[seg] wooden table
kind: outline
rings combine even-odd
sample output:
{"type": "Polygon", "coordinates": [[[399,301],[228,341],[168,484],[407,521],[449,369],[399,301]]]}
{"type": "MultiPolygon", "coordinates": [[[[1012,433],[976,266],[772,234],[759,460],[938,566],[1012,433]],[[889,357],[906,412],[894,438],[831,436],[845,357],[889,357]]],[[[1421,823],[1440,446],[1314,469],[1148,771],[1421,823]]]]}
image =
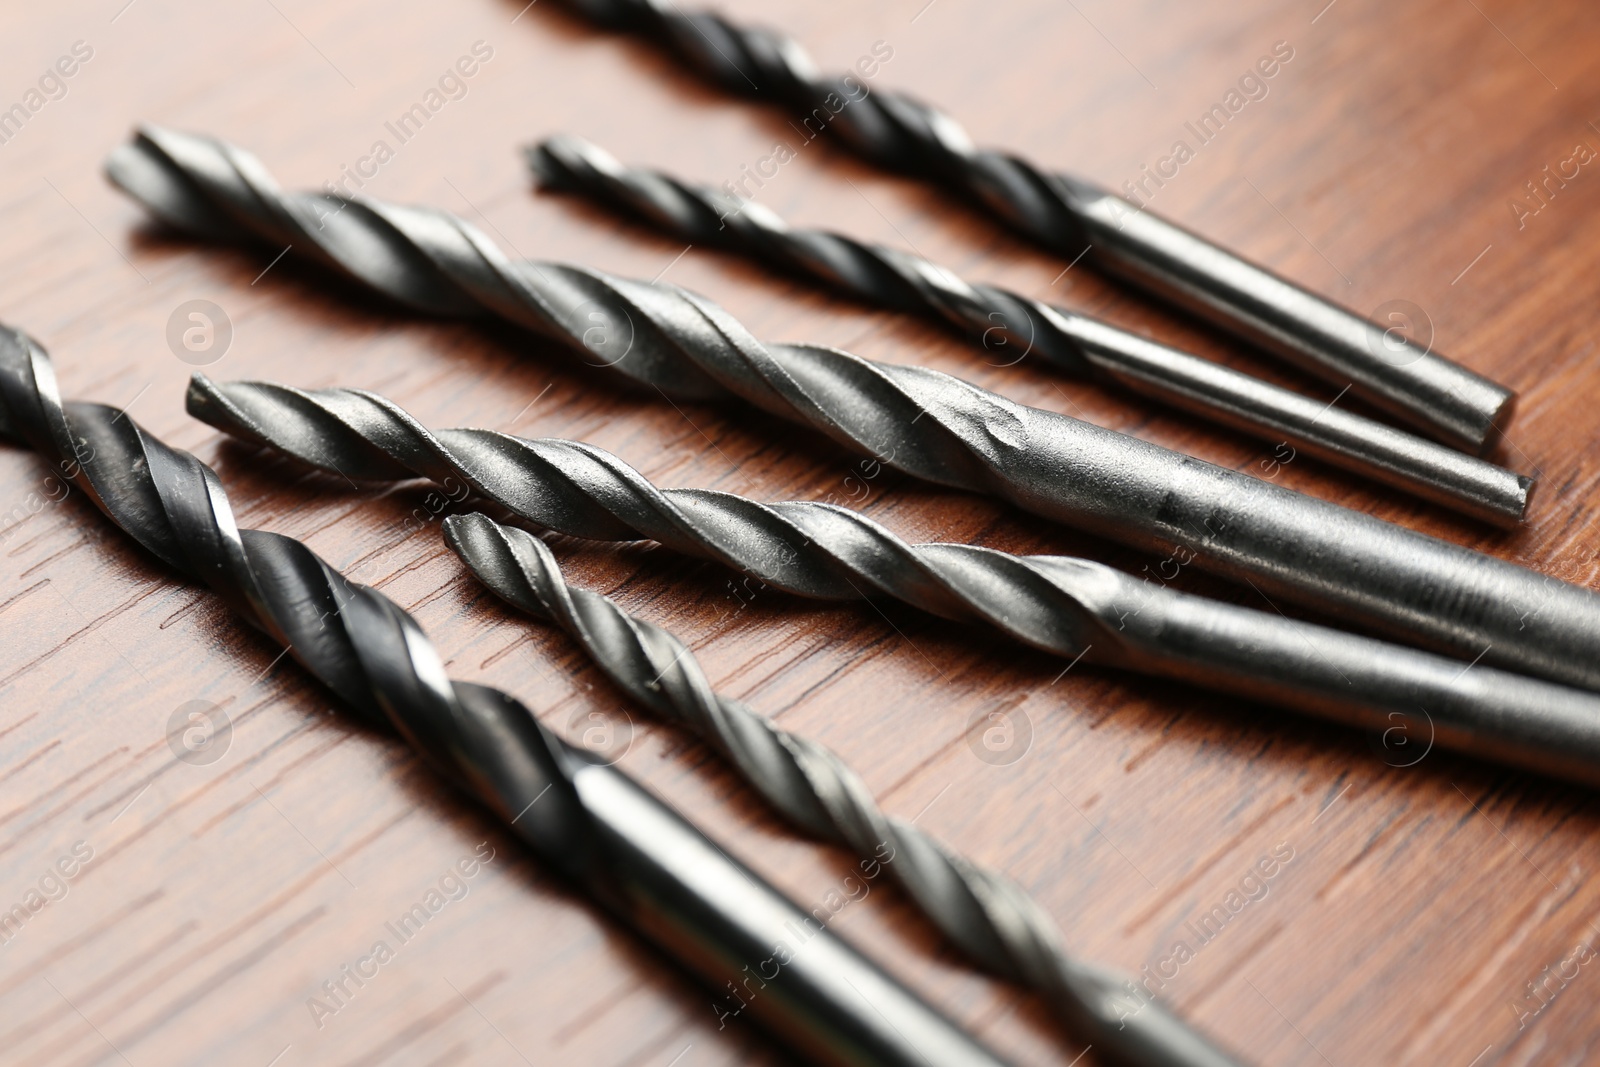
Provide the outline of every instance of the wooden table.
{"type": "MultiPolygon", "coordinates": [[[[1080,270],[1069,271],[928,189],[876,173],[768,111],[715,95],[643,45],[600,34],[544,3],[73,1],[13,8],[0,41],[0,107],[10,107],[81,40],[73,70],[0,147],[0,314],[52,348],[65,395],[126,405],[150,431],[217,463],[245,524],[291,533],[416,612],[458,675],[518,692],[561,732],[630,740],[622,763],[803,904],[820,902],[851,866],[844,854],[792,840],[703,747],[645,721],[561,638],[492,603],[442,547],[421,486],[359,489],[223,443],[182,411],[186,366],[165,340],[174,309],[199,298],[225,309],[234,337],[211,375],[380,389],[434,426],[475,425],[597,442],[667,485],[728,488],[764,499],[848,497],[904,536],[1088,555],[1137,571],[1160,562],[890,474],[847,484],[856,458],[772,421],[637,395],[524,338],[403,315],[271,255],[207,249],[157,234],[99,177],[100,160],[140,120],[211,132],[250,146],[290,186],[336,181],[478,40],[493,56],[359,191],[458,211],[510,250],[677,282],[717,299],[765,338],[836,343],[872,357],[924,365],[1592,585],[1600,400],[1591,323],[1600,255],[1600,163],[1528,192],[1583,146],[1600,149],[1599,14],[1582,2],[1519,6],[1500,0],[1071,3],[730,4],[737,14],[787,27],[839,70],[882,41],[893,51],[876,78],[946,105],[982,139],[1120,187],[1154,163],[1278,41],[1293,59],[1155,195],[1153,207],[1360,311],[1405,299],[1425,310],[1439,348],[1523,394],[1502,460],[1543,480],[1528,530],[1502,536],[1300,460],[1274,470],[1271,449],[1031,366],[1000,367],[930,326],[861,308],[531,190],[516,149],[548,132],[583,133],[625,158],[719,184],[788,143],[797,157],[754,192],[780,214],[914,248],[964,273],[1066,303],[1332,400],[1332,394],[1080,270]]],[[[23,1064],[703,1064],[776,1062],[774,1048],[742,1024],[719,1029],[709,996],[534,866],[486,816],[440,789],[403,745],[354,729],[290,660],[124,540],[77,492],[55,501],[41,461],[0,451],[4,551],[0,593],[0,909],[26,908],[0,952],[0,1062],[23,1064]],[[330,1014],[309,1002],[474,851],[493,857],[395,958],[330,1014]],[[214,763],[175,760],[167,724],[191,700],[221,705],[232,736],[214,763]]],[[[1159,966],[1217,904],[1252,896],[1162,990],[1172,1004],[1257,1064],[1580,1064],[1600,1059],[1596,811],[1588,794],[1431,751],[1409,767],[1364,736],[1192,690],[1064,664],[904,611],[801,603],[664,552],[557,543],[571,577],[689,639],[719,687],[839,750],[892,810],[1021,881],[1057,917],[1078,953],[1128,970],[1159,966]],[[974,736],[997,710],[1030,737],[1003,761],[977,759],[974,736]],[[1291,858],[1265,883],[1249,876],[1273,852],[1291,858]]],[[[840,913],[835,927],[1022,1064],[1071,1064],[1080,1053],[1032,999],[971,973],[884,887],[840,913]]],[[[1251,601],[1187,571],[1179,586],[1251,601]]]]}

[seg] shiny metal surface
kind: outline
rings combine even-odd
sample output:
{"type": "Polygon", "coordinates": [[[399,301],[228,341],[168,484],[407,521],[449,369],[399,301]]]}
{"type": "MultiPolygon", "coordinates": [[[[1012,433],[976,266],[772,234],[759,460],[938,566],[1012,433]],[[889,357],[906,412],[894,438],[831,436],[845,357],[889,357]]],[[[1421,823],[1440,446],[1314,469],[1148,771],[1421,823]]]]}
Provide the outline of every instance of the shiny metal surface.
{"type": "Polygon", "coordinates": [[[903,473],[942,485],[996,496],[1042,516],[1108,537],[1248,584],[1266,598],[1297,602],[1428,647],[1588,688],[1600,688],[1600,595],[1554,578],[1063,415],[1020,405],[958,379],[921,368],[875,362],[823,346],[762,344],[718,305],[672,285],[626,280],[567,264],[510,261],[481,231],[444,212],[281,191],[254,156],[214,139],[147,128],[109,159],[110,175],[157,216],[191,233],[235,241],[268,239],[278,252],[287,243],[414,310],[464,317],[493,315],[540,335],[579,358],[676,399],[735,401],[805,426],[903,473]]]}
{"type": "Polygon", "coordinates": [[[1077,315],[1063,316],[1061,329],[1080,343],[1085,356],[1102,374],[1176,406],[1236,428],[1268,442],[1286,442],[1291,458],[1303,453],[1502,528],[1516,527],[1526,518],[1535,480],[1417,435],[1304,396],[1077,315]]]}
{"type": "Polygon", "coordinates": [[[1115,381],[1128,389],[1283,447],[1287,455],[1305,454],[1499,526],[1517,526],[1525,517],[1532,480],[1422,437],[1346,411],[1094,319],[1002,289],[965,282],[949,270],[911,253],[817,229],[794,230],[768,208],[655,171],[626,167],[603,150],[577,137],[549,138],[528,152],[529,163],[546,188],[580,194],[603,206],[632,215],[696,246],[726,248],[880,305],[934,317],[981,344],[989,362],[1010,365],[1032,356],[1073,375],[1115,381]]]}
{"type": "Polygon", "coordinates": [[[773,945],[811,918],[618,770],[550,735],[527,708],[503,691],[448,679],[439,654],[410,615],[379,592],[348,581],[296,539],[256,530],[239,530],[216,472],[188,453],[170,449],[107,405],[61,402],[48,355],[27,336],[0,327],[0,437],[28,445],[72,480],[112,521],[150,552],[189,579],[204,582],[248,622],[282,644],[365,725],[399,733],[447,780],[497,814],[539,857],[706,983],[718,1003],[733,989],[746,989],[748,1013],[785,1047],[835,1067],[881,1064],[902,1067],[1000,1067],[1001,1061],[825,928],[815,929],[790,964],[760,978],[760,996],[743,983],[773,955],[773,945]]]}
{"type": "Polygon", "coordinates": [[[1201,313],[1240,336],[1262,344],[1342,388],[1346,386],[1428,434],[1478,455],[1494,443],[1494,425],[1510,415],[1513,393],[1433,352],[1415,347],[1398,354],[1383,345],[1386,329],[1146,212],[1138,212],[1130,202],[1073,177],[1044,171],[1013,153],[979,148],[954,117],[906,94],[879,87],[864,95],[852,90],[850,76],[825,75],[796,40],[769,28],[742,26],[711,10],[685,10],[669,0],[565,0],[563,6],[604,27],[634,33],[661,47],[695,73],[726,91],[808,115],[830,97],[849,100],[826,127],[844,144],[874,164],[944,186],[1041,245],[1072,261],[1091,248],[1083,262],[1122,276],[1201,313]]]}
{"type": "Polygon", "coordinates": [[[1080,217],[1097,266],[1158,293],[1335,386],[1351,390],[1394,416],[1460,449],[1481,455],[1497,443],[1497,428],[1508,424],[1515,404],[1513,392],[1445,358],[1400,331],[1356,315],[1153,214],[1133,211],[1123,198],[1080,181],[1063,182],[1080,217]]]}
{"type": "MultiPolygon", "coordinates": [[[[954,543],[911,545],[855,511],[809,501],[762,504],[724,492],[657,488],[616,457],[593,446],[558,440],[526,440],[482,429],[429,431],[384,399],[354,390],[303,391],[260,383],[214,383],[198,375],[191,384],[189,410],[215,427],[349,478],[390,482],[419,476],[464,483],[529,522],[567,535],[600,540],[650,540],[697,557],[713,559],[787,592],[828,601],[888,597],[951,620],[989,625],[1017,641],[1066,658],[1169,677],[1381,733],[1409,754],[1436,746],[1592,786],[1600,784],[1600,696],[1287,618],[1274,611],[1242,608],[1180,593],[1084,559],[1014,555],[954,543]]],[[[542,569],[546,556],[530,538],[507,531],[504,543],[483,530],[451,520],[477,537],[453,536],[452,545],[500,595],[573,629],[585,625],[542,569]]],[[[611,635],[610,642],[580,639],[600,661],[629,661],[620,623],[602,626],[610,610],[583,596],[598,617],[586,625],[611,635]]],[[[686,703],[671,708],[720,732],[734,721],[714,718],[709,705],[686,703]]],[[[636,671],[617,667],[614,677],[625,690],[637,691],[636,671]]],[[[783,762],[746,753],[736,765],[773,767],[783,762]]],[[[801,800],[782,794],[768,798],[788,812],[801,812],[801,800]]]]}
{"type": "MultiPolygon", "coordinates": [[[[950,851],[911,822],[889,816],[879,808],[863,780],[826,747],[786,731],[745,704],[713,691],[692,651],[671,633],[626,613],[609,598],[567,585],[548,547],[526,531],[501,525],[481,514],[454,515],[444,520],[446,542],[482,582],[511,604],[568,632],[620,690],[664,719],[686,727],[705,740],[787,821],[808,836],[851,849],[868,879],[884,874],[902,887],[913,903],[968,961],[996,975],[1036,990],[1076,1037],[1115,1062],[1180,1067],[1223,1067],[1233,1062],[1154,1001],[1138,994],[1132,977],[1088,966],[1067,956],[1054,921],[1015,882],[950,851]]],[[[822,953],[803,960],[819,982],[840,982],[839,972],[822,953]]],[[[645,827],[646,819],[615,819],[618,825],[645,827]]],[[[659,839],[641,834],[641,847],[656,848],[659,839]]]]}
{"type": "MultiPolygon", "coordinates": [[[[571,786],[592,822],[604,862],[585,872],[588,890],[673,958],[704,978],[712,993],[709,1008],[722,1025],[736,1025],[744,1013],[779,1037],[782,1049],[813,1063],[845,1065],[880,1064],[898,1067],[1000,1067],[1004,1062],[755,874],[620,770],[592,760],[572,771],[571,786]]],[[[1132,1060],[1132,1067],[1228,1067],[1224,1060],[1132,1060]]]]}

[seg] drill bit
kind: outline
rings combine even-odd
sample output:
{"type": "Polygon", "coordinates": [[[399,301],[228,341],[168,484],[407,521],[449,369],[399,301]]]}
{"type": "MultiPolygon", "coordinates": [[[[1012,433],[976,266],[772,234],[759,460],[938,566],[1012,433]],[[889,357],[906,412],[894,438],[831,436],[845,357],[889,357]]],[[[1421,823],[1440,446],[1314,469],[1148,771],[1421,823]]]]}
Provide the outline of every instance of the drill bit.
{"type": "Polygon", "coordinates": [[[1393,741],[1440,747],[1589,785],[1600,785],[1600,696],[1480,666],[1473,667],[1401,646],[1173,591],[1094,562],[1059,556],[1016,556],[972,545],[908,543],[854,510],[811,502],[760,503],[716,490],[659,489],[620,459],[594,446],[561,440],[525,440],[491,430],[427,430],[396,405],[371,393],[341,388],[308,392],[266,383],[216,383],[196,374],[187,400],[190,412],[217,429],[351,479],[394,482],[421,477],[449,486],[465,485],[534,525],[575,537],[606,541],[652,540],[675,551],[716,561],[791,594],[825,600],[892,599],[957,623],[989,625],[1015,641],[1068,659],[1177,679],[1380,732],[1393,741]]]}
{"type": "Polygon", "coordinates": [[[988,285],[970,283],[920,256],[823,230],[795,230],[764,206],[706,186],[688,184],[662,172],[625,167],[602,149],[577,137],[549,138],[526,153],[543,187],[577,193],[607,208],[640,218],[684,242],[734,251],[875,304],[932,317],[971,338],[1012,365],[1032,353],[1071,375],[1109,382],[1288,448],[1502,527],[1514,527],[1524,519],[1532,480],[1449,447],[1338,408],[1069,310],[988,285]]]}
{"type": "Polygon", "coordinates": [[[1074,262],[1088,254],[1085,261],[1193,312],[1340,388],[1345,387],[1421,431],[1478,455],[1488,450],[1496,428],[1511,416],[1513,392],[1443,357],[1387,325],[1366,320],[1082,178],[1043,170],[1012,153],[978,148],[955,118],[903,93],[851,84],[852,76],[823,76],[797,40],[772,30],[739,26],[712,11],[685,12],[668,0],[568,0],[565,5],[599,26],[634,33],[664,49],[699,76],[731,93],[776,102],[838,135],[842,143],[876,166],[942,186],[1048,250],[1074,262]]]}
{"type": "Polygon", "coordinates": [[[878,806],[863,780],[830,749],[784,730],[743,703],[715,692],[690,649],[671,633],[628,614],[607,597],[567,585],[549,548],[526,531],[498,524],[483,514],[452,515],[444,521],[446,543],[490,590],[514,606],[567,632],[617,687],[664,720],[685,727],[710,744],[782,817],[812,838],[851,849],[871,865],[887,843],[896,859],[883,866],[935,927],[973,963],[994,975],[1037,991],[1074,1034],[1118,1063],[1225,1065],[1233,1061],[1165,1011],[1131,980],[1110,978],[1094,997],[1062,980],[1082,967],[1065,953],[1059,929],[1046,912],[1013,881],[952,852],[910,822],[887,815],[878,806]]]}
{"type": "MultiPolygon", "coordinates": [[[[27,445],[69,477],[109,519],[162,562],[221,596],[244,620],[284,646],[365,725],[395,731],[449,782],[491,810],[547,864],[717,990],[745,988],[751,1013],[786,1046],[838,1067],[880,1062],[905,1067],[1001,1067],[1000,1060],[713,843],[620,770],[552,735],[517,699],[496,689],[448,679],[439,655],[412,617],[380,592],[350,582],[300,542],[279,534],[238,528],[225,491],[212,468],[148,435],[121,411],[103,405],[61,401],[48,355],[28,336],[0,327],[0,437],[27,445]],[[775,944],[797,945],[771,976],[775,944]],[[742,985],[751,966],[762,972],[762,990],[742,985]]],[[[1060,980],[1075,990],[1099,992],[1108,980],[1084,968],[1063,969],[1060,980]]],[[[1149,1061],[1207,1065],[1215,1060],[1149,1061]]]]}
{"type": "Polygon", "coordinates": [[[887,466],[940,485],[994,495],[1042,516],[1167,556],[1180,551],[1197,566],[1251,585],[1265,597],[1283,597],[1474,661],[1479,658],[1552,679],[1600,689],[1600,595],[1303,494],[1053,412],[1025,407],[957,379],[927,369],[875,362],[822,346],[763,345],[721,308],[678,287],[619,279],[571,265],[512,262],[479,231],[443,212],[280,190],[254,156],[216,140],[146,128],[107,163],[111,178],[159,217],[187,232],[240,241],[255,237],[297,247],[412,309],[461,316],[498,315],[674,398],[741,400],[759,410],[812,427],[847,448],[872,454],[887,466]]]}

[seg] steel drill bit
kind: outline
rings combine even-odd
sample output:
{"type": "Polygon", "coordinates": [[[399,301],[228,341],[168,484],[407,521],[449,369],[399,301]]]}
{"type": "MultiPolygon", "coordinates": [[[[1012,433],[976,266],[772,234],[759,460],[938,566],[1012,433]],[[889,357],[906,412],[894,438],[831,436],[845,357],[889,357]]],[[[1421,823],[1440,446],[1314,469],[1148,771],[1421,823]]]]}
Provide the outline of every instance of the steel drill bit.
{"type": "MultiPolygon", "coordinates": [[[[490,809],[546,863],[707,982],[720,999],[742,988],[752,1014],[788,1048],[838,1067],[880,1062],[905,1067],[1001,1067],[1000,1060],[713,843],[624,773],[549,733],[526,707],[504,691],[448,679],[439,655],[410,614],[377,591],[350,582],[300,542],[282,535],[238,528],[222,485],[212,468],[148,435],[120,410],[97,404],[61,401],[49,357],[31,338],[0,326],[0,438],[27,444],[74,482],[114,524],[179,574],[205,583],[250,624],[284,645],[366,725],[396,731],[451,783],[490,809]],[[779,943],[793,947],[769,975],[779,943]],[[751,966],[760,971],[759,987],[747,985],[751,966]]],[[[1082,967],[1062,967],[1057,980],[1087,999],[1119,993],[1116,980],[1082,967]]],[[[1220,1060],[1152,1060],[1148,1063],[1212,1064],[1220,1060]]]]}
{"type": "Polygon", "coordinates": [[[619,458],[591,445],[551,439],[525,440],[494,431],[463,429],[428,431],[392,402],[361,390],[333,389],[308,392],[266,383],[217,383],[197,374],[191,382],[188,410],[217,429],[351,479],[391,482],[421,477],[450,486],[465,485],[532,524],[568,535],[602,541],[654,540],[672,550],[717,561],[792,594],[824,600],[893,599],[952,621],[990,625],[1011,639],[1065,658],[1182,680],[1372,730],[1425,752],[1433,745],[1590,785],[1600,785],[1600,696],[1347,633],[1177,592],[1088,560],[1056,556],[1016,556],[976,546],[908,543],[855,511],[816,502],[761,503],[718,491],[657,488],[619,458]]]}
{"type": "Polygon", "coordinates": [[[1121,980],[1121,994],[1106,998],[1104,989],[1091,996],[1063,979],[1082,966],[1066,954],[1061,933],[1049,915],[1013,881],[954,853],[912,823],[883,813],[863,780],[830,749],[786,731],[742,702],[715,692],[690,649],[673,634],[627,613],[607,597],[567,585],[549,548],[526,531],[501,525],[482,514],[450,515],[444,522],[446,543],[490,590],[521,610],[564,629],[621,690],[670,723],[685,727],[710,744],[780,815],[810,837],[850,849],[872,865],[887,842],[897,859],[883,866],[933,925],[977,967],[1038,992],[1077,1037],[1116,1061],[1149,1064],[1227,1064],[1233,1061],[1166,1011],[1132,980],[1121,980]]]}
{"type": "Polygon", "coordinates": [[[293,245],[407,306],[438,314],[502,316],[675,398],[740,400],[763,412],[810,426],[848,448],[873,454],[887,466],[937,484],[998,496],[1034,513],[1168,556],[1180,551],[1200,567],[1252,585],[1261,595],[1292,600],[1467,658],[1496,662],[1546,677],[1600,689],[1600,596],[1509,563],[1059,414],[1025,406],[928,369],[874,362],[823,346],[763,345],[717,305],[674,286],[623,280],[571,265],[512,262],[480,232],[444,212],[281,191],[253,156],[216,140],[148,128],[109,160],[110,177],[159,217],[192,234],[293,245]]]}
{"type": "Polygon", "coordinates": [[[579,138],[563,136],[546,140],[527,152],[529,163],[545,188],[578,193],[603,206],[644,220],[682,241],[734,251],[872,303],[931,317],[971,338],[1010,365],[1032,354],[1075,376],[1114,384],[1305,454],[1502,527],[1514,527],[1524,520],[1532,480],[1434,441],[1340,409],[1072,311],[992,286],[970,283],[920,256],[820,229],[793,229],[766,207],[710,187],[686,183],[662,172],[626,167],[603,150],[579,138]]]}
{"type": "Polygon", "coordinates": [[[1346,387],[1422,431],[1476,454],[1486,451],[1512,412],[1514,393],[1405,337],[1389,325],[1371,322],[1080,177],[1046,171],[1012,153],[978,148],[954,117],[904,93],[867,87],[858,78],[822,75],[797,40],[773,30],[740,26],[711,11],[685,12],[669,0],[567,0],[566,6],[599,25],[637,34],[667,51],[698,75],[728,92],[779,104],[801,115],[806,126],[831,130],[858,155],[886,169],[943,186],[1033,241],[1071,261],[1087,255],[1086,262],[1198,314],[1340,388],[1346,387]]]}

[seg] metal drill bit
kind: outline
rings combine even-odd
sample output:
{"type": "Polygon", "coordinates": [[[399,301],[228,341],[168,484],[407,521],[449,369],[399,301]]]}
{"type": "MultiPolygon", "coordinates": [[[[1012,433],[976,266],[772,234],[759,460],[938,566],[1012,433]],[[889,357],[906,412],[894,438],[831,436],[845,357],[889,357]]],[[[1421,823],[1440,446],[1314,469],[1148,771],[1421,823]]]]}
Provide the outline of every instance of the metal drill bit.
{"type": "Polygon", "coordinates": [[[234,240],[265,238],[280,249],[286,242],[415,310],[463,316],[498,315],[675,398],[732,400],[813,428],[846,447],[874,455],[887,466],[940,485],[995,495],[1037,514],[1168,556],[1179,551],[1201,568],[1250,584],[1262,595],[1296,601],[1470,659],[1485,659],[1549,678],[1600,689],[1600,596],[1584,589],[1311,497],[1053,412],[1024,407],[958,379],[926,369],[875,362],[821,346],[763,345],[717,305],[674,286],[623,280],[571,265],[511,262],[484,234],[444,212],[280,191],[256,158],[220,141],[148,128],[109,159],[110,177],[162,219],[190,232],[234,240]]]}
{"type": "MultiPolygon", "coordinates": [[[[250,624],[284,645],[366,725],[396,731],[452,784],[490,809],[546,863],[710,985],[720,1000],[728,989],[745,989],[751,1014],[788,1048],[837,1067],[879,1062],[904,1067],[1000,1067],[1000,1060],[750,871],[624,773],[549,733],[526,707],[503,691],[447,678],[440,656],[412,617],[378,591],[350,582],[300,542],[282,535],[238,528],[222,485],[210,466],[149,436],[121,411],[98,404],[61,402],[49,357],[31,338],[0,326],[0,438],[27,444],[80,487],[111,521],[171,568],[210,587],[250,624]],[[744,985],[749,966],[761,971],[761,989],[744,985]],[[778,944],[794,946],[769,976],[778,944]]],[[[1059,980],[1086,995],[1115,993],[1103,977],[1082,968],[1064,969],[1059,980]]]]}
{"type": "Polygon", "coordinates": [[[1075,312],[996,287],[965,282],[950,271],[919,256],[823,230],[795,230],[764,206],[709,187],[688,184],[662,172],[625,167],[602,149],[577,137],[550,138],[526,153],[544,187],[578,193],[610,209],[631,214],[686,242],[735,251],[875,304],[932,317],[966,335],[1011,364],[1033,354],[1071,375],[1109,382],[1340,467],[1502,527],[1515,527],[1524,519],[1533,480],[1433,441],[1343,410],[1075,312]]]}
{"type": "Polygon", "coordinates": [[[1070,979],[1085,966],[1066,955],[1059,929],[1046,912],[1013,881],[952,852],[914,824],[883,813],[863,780],[831,750],[787,731],[743,703],[715,692],[690,649],[671,633],[626,613],[609,598],[567,585],[549,548],[526,531],[501,525],[481,513],[450,516],[444,522],[446,543],[490,590],[513,605],[571,635],[618,688],[668,722],[688,728],[711,745],[781,816],[812,838],[851,849],[875,870],[887,842],[895,861],[881,865],[927,917],[974,965],[1038,992],[1074,1035],[1118,1063],[1222,1066],[1234,1062],[1165,1010],[1132,980],[1095,969],[1101,980],[1089,991],[1070,979]]]}
{"type": "Polygon", "coordinates": [[[464,484],[534,525],[572,536],[605,541],[653,540],[675,551],[717,561],[789,593],[825,600],[894,599],[946,619],[992,626],[1016,641],[1069,659],[1178,679],[1361,728],[1376,729],[1425,751],[1433,745],[1589,785],[1600,785],[1600,696],[1311,624],[1176,592],[1087,560],[1056,556],[1016,556],[976,546],[908,543],[855,511],[813,502],[760,503],[719,491],[657,488],[619,458],[593,446],[561,440],[525,440],[491,430],[427,430],[392,402],[364,391],[337,389],[309,392],[263,383],[215,383],[197,374],[191,382],[188,407],[200,419],[228,433],[354,480],[396,481],[422,477],[448,485],[464,484]]]}
{"type": "Polygon", "coordinates": [[[1069,260],[1090,263],[1210,320],[1340,388],[1346,387],[1409,424],[1448,443],[1481,455],[1511,414],[1515,394],[1382,324],[1371,322],[1082,178],[1043,170],[1012,153],[978,148],[954,117],[902,92],[850,86],[851,76],[823,76],[797,41],[774,30],[739,26],[712,11],[685,12],[669,0],[567,0],[565,6],[601,26],[634,33],[663,48],[696,74],[731,93],[779,103],[838,135],[858,155],[891,171],[941,185],[1035,242],[1069,260]]]}

